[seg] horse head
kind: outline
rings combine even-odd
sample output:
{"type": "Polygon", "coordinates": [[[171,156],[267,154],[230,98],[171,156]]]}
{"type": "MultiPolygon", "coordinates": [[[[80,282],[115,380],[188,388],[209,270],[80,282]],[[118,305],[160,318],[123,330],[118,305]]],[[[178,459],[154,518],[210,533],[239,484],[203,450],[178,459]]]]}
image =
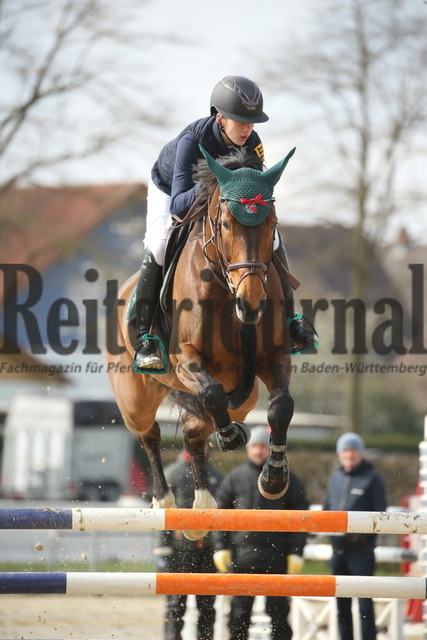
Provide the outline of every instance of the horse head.
{"type": "Polygon", "coordinates": [[[218,261],[229,290],[235,296],[237,316],[243,324],[255,324],[259,322],[266,305],[266,285],[269,265],[272,258],[274,234],[277,223],[273,192],[289,160],[295,152],[295,148],[282,160],[266,171],[245,167],[232,170],[216,161],[200,146],[209,168],[217,180],[218,186],[209,208],[209,216],[212,232],[211,242],[215,245],[218,261]]]}

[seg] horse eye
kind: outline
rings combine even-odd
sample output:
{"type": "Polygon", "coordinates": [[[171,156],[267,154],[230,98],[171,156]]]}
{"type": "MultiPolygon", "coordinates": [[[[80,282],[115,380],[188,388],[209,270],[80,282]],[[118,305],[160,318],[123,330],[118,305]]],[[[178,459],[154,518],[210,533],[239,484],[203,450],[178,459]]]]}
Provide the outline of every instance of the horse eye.
{"type": "Polygon", "coordinates": [[[225,230],[229,231],[231,227],[230,226],[229,222],[225,221],[222,221],[222,225],[225,230]]]}

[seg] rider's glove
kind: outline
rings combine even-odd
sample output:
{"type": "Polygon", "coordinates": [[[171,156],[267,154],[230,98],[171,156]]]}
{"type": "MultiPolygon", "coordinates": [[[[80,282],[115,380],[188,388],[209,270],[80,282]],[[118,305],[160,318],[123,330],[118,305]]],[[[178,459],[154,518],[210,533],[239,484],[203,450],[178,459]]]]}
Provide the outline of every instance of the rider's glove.
{"type": "Polygon", "coordinates": [[[287,574],[296,574],[301,572],[303,568],[304,564],[304,558],[301,556],[295,554],[287,555],[287,574]]]}
{"type": "Polygon", "coordinates": [[[213,556],[214,563],[216,567],[219,572],[224,573],[228,572],[232,561],[231,551],[227,549],[222,549],[215,552],[213,556]]]}

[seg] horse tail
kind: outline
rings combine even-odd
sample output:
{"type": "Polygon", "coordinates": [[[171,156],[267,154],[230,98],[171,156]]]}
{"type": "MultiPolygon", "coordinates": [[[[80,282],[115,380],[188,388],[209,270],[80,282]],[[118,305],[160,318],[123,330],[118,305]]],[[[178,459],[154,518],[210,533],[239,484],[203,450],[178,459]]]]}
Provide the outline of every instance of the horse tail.
{"type": "Polygon", "coordinates": [[[210,421],[211,416],[198,397],[190,393],[176,390],[172,390],[169,397],[172,399],[172,405],[179,408],[180,419],[183,412],[188,412],[201,418],[206,421],[210,421]]]}
{"type": "Polygon", "coordinates": [[[256,329],[255,325],[246,325],[242,324],[240,328],[240,339],[242,358],[242,375],[238,386],[233,391],[229,393],[229,405],[231,409],[237,409],[249,398],[254,386],[256,374],[257,340],[256,329]]]}

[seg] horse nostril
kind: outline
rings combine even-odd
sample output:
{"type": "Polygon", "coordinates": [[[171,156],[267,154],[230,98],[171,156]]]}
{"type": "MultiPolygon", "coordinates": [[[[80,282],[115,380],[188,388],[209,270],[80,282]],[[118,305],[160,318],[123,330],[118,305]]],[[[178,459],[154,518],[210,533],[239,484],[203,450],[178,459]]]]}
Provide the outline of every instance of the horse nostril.
{"type": "Polygon", "coordinates": [[[246,303],[244,299],[241,296],[237,296],[236,299],[236,304],[237,312],[240,312],[241,314],[245,313],[246,309],[246,303]]]}
{"type": "Polygon", "coordinates": [[[261,300],[258,308],[254,309],[251,308],[243,297],[237,295],[236,300],[236,311],[239,318],[244,324],[257,324],[259,321],[264,311],[266,306],[266,300],[261,300]]]}

